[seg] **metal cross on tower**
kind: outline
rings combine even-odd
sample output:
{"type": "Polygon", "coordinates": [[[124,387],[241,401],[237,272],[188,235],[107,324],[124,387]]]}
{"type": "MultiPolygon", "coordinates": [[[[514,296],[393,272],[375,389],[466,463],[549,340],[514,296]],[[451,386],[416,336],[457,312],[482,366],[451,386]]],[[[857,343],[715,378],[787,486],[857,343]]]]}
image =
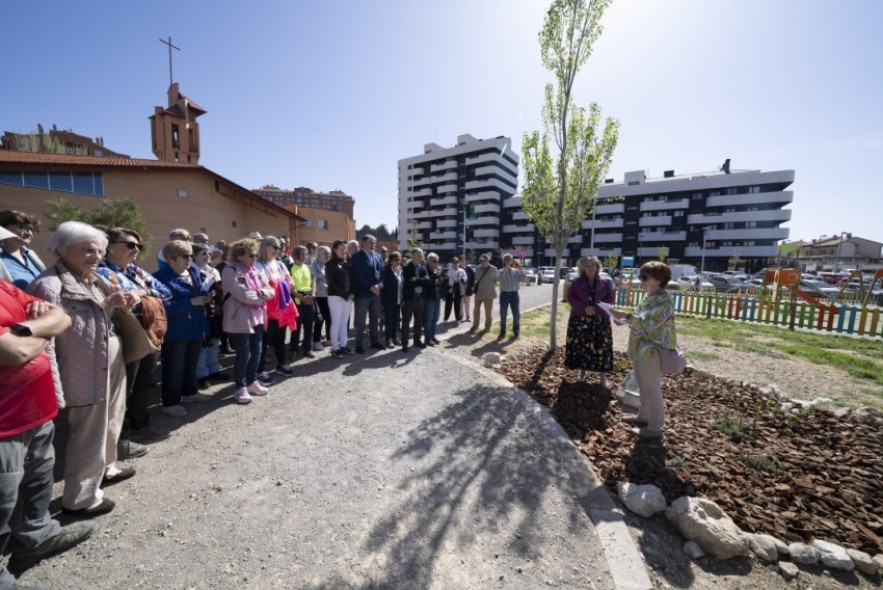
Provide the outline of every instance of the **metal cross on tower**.
{"type": "Polygon", "coordinates": [[[168,46],[169,56],[169,65],[170,87],[173,83],[172,62],[172,49],[180,51],[180,48],[172,44],[172,39],[170,35],[167,40],[163,39],[159,39],[160,42],[168,46]]]}

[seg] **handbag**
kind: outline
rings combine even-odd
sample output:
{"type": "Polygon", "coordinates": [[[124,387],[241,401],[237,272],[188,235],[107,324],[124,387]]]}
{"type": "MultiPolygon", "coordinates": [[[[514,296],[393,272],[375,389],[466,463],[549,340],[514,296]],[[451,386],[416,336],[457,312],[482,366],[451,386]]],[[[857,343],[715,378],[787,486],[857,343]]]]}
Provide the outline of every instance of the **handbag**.
{"type": "Polygon", "coordinates": [[[113,314],[113,321],[122,342],[124,358],[126,364],[143,358],[160,350],[153,344],[138,318],[128,310],[116,309],[113,314]]]}
{"type": "Polygon", "coordinates": [[[675,374],[684,370],[687,366],[687,360],[681,349],[677,348],[673,350],[660,345],[656,345],[655,349],[660,360],[661,369],[663,374],[675,374]]]}

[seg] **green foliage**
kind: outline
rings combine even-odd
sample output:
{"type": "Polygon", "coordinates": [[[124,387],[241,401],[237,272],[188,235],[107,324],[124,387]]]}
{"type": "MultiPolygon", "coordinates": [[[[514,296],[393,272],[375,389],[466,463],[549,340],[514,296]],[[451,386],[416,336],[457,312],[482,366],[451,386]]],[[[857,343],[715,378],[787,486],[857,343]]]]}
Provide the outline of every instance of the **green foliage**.
{"type": "MultiPolygon", "coordinates": [[[[542,64],[554,74],[555,84],[546,85],[543,115],[545,131],[525,132],[522,146],[525,180],[523,191],[522,208],[544,238],[551,243],[556,252],[555,276],[561,269],[561,257],[569,239],[577,232],[594,207],[598,189],[610,165],[618,139],[618,122],[608,117],[602,126],[600,105],[592,102],[587,111],[572,104],[572,88],[579,70],[591,54],[593,45],[602,31],[600,20],[611,0],[552,0],[539,35],[542,64]],[[550,136],[554,138],[558,151],[556,160],[550,148],[550,136]]],[[[556,316],[559,284],[553,283],[551,318],[556,316]]],[[[556,348],[556,324],[552,322],[550,349],[556,348]]]]}
{"type": "Polygon", "coordinates": [[[671,467],[678,469],[685,469],[691,466],[690,461],[681,455],[676,455],[678,456],[673,457],[671,461],[671,467]]]}
{"type": "Polygon", "coordinates": [[[410,251],[415,248],[423,248],[423,244],[422,239],[418,238],[419,234],[418,223],[416,218],[412,218],[411,228],[409,236],[410,236],[407,242],[410,251]]]}
{"type": "Polygon", "coordinates": [[[751,468],[756,470],[761,471],[775,475],[780,475],[784,473],[778,463],[773,459],[765,455],[747,454],[742,454],[739,456],[741,461],[751,468]]]}
{"type": "Polygon", "coordinates": [[[613,269],[617,268],[619,261],[619,257],[613,254],[609,254],[604,258],[602,262],[603,266],[608,272],[613,269]]]}
{"type": "Polygon", "coordinates": [[[669,248],[666,246],[661,246],[657,247],[658,261],[665,262],[668,256],[669,252],[669,248]]]}
{"type": "Polygon", "coordinates": [[[149,245],[151,237],[141,215],[138,204],[133,199],[126,197],[112,199],[106,199],[93,209],[84,209],[62,197],[48,202],[46,208],[46,216],[50,219],[49,227],[53,230],[66,221],[79,221],[108,228],[122,227],[136,231],[141,236],[144,246],[143,253],[149,245]]]}
{"type": "Polygon", "coordinates": [[[716,428],[736,442],[753,434],[754,428],[753,422],[745,422],[742,417],[732,418],[730,410],[725,410],[718,418],[716,428]]]}

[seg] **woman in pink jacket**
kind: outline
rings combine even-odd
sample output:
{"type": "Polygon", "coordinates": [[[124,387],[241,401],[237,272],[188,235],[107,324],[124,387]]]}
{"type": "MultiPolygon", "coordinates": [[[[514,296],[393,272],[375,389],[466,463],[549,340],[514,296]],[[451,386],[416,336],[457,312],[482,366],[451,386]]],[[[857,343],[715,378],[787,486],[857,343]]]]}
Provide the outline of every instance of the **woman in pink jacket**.
{"type": "Polygon", "coordinates": [[[260,358],[267,310],[266,301],[273,298],[275,294],[264,273],[255,267],[255,262],[258,255],[258,242],[253,239],[245,238],[235,242],[230,246],[229,263],[224,269],[222,275],[222,285],[225,296],[223,307],[223,328],[233,341],[236,351],[235,364],[235,398],[238,403],[245,404],[252,402],[252,395],[265,395],[269,390],[257,381],[257,371],[260,358]]]}

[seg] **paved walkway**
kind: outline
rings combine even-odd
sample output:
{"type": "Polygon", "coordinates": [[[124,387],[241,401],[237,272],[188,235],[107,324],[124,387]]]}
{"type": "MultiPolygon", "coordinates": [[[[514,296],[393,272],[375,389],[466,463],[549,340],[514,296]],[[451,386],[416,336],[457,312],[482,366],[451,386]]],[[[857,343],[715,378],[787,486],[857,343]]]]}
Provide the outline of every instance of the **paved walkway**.
{"type": "MultiPolygon", "coordinates": [[[[648,589],[652,587],[630,534],[588,465],[548,413],[502,378],[446,352],[446,344],[405,354],[395,349],[337,360],[326,356],[296,364],[297,377],[274,385],[270,395],[244,407],[231,402],[231,386],[214,387],[215,402],[189,405],[191,415],[185,420],[156,415],[156,426],[177,429],[173,438],[155,445],[148,456],[137,460],[138,476],[107,489],[118,510],[100,519],[102,534],[73,553],[48,560],[27,573],[23,583],[67,581],[78,588],[160,588],[164,590],[247,588],[366,589],[525,589],[549,588],[648,589]]],[[[525,297],[541,297],[546,287],[525,289],[525,297]]]]}

